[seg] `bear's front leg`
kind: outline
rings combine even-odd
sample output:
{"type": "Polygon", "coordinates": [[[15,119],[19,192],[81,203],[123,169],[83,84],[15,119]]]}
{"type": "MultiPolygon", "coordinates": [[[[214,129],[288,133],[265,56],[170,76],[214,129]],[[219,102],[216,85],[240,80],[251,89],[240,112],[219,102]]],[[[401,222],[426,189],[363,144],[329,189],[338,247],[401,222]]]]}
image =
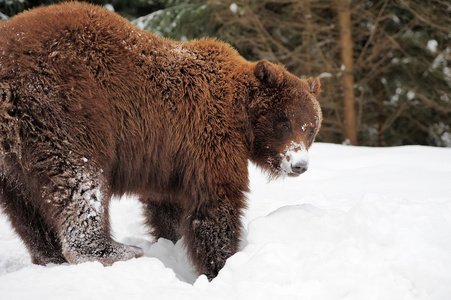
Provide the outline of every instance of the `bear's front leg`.
{"type": "Polygon", "coordinates": [[[75,264],[90,261],[98,261],[105,265],[110,265],[117,261],[126,260],[143,255],[142,249],[136,247],[124,245],[116,242],[111,238],[108,214],[108,200],[109,194],[102,179],[101,170],[85,162],[82,166],[78,165],[60,174],[51,181],[59,184],[51,186],[51,190],[44,192],[47,204],[53,211],[53,218],[56,222],[55,226],[61,242],[62,254],[68,262],[75,264]]]}
{"type": "Polygon", "coordinates": [[[191,214],[186,220],[190,223],[185,227],[187,230],[185,236],[188,254],[197,269],[201,274],[205,274],[210,281],[217,276],[218,272],[223,268],[227,259],[238,251],[242,231],[241,216],[241,205],[244,201],[237,201],[234,205],[230,200],[226,199],[212,204],[205,205],[191,214]]]}

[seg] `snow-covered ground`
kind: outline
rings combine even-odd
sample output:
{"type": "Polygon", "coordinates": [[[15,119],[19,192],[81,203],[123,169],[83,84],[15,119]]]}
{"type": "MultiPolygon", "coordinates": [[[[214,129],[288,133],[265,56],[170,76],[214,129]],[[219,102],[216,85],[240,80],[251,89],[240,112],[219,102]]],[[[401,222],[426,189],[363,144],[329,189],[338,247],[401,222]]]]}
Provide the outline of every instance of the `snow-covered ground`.
{"type": "Polygon", "coordinates": [[[297,178],[268,182],[264,174],[251,166],[251,192],[249,196],[249,208],[244,220],[247,231],[241,251],[229,259],[217,278],[209,283],[205,276],[197,277],[187,261],[181,240],[176,245],[161,239],[155,243],[145,232],[138,202],[129,198],[112,202],[112,224],[117,240],[142,247],[146,257],[116,263],[110,267],[104,267],[98,263],[87,263],[79,265],[53,265],[45,267],[32,265],[24,247],[12,231],[5,217],[0,215],[0,299],[172,299],[279,299],[316,299],[395,300],[424,299],[451,300],[451,148],[437,148],[414,146],[387,148],[368,148],[316,143],[310,151],[310,170],[297,178]]]}

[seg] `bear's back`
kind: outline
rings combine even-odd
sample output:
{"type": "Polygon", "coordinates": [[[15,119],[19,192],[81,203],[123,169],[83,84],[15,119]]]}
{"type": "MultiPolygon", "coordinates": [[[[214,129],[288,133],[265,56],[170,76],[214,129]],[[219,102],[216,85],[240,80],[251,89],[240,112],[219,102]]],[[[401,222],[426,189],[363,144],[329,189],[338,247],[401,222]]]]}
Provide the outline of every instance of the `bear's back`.
{"type": "Polygon", "coordinates": [[[127,27],[132,31],[132,25],[126,20],[114,13],[109,12],[101,7],[79,2],[66,2],[62,4],[40,7],[18,14],[11,19],[0,23],[0,34],[1,46],[12,44],[20,44],[24,46],[34,43],[41,43],[55,39],[55,37],[63,38],[78,32],[80,34],[79,38],[90,38],[87,36],[83,36],[83,32],[92,31],[93,27],[97,27],[98,33],[100,28],[105,32],[109,31],[119,38],[121,34],[124,38],[128,33],[123,29],[127,27]]]}
{"type": "MultiPolygon", "coordinates": [[[[123,18],[100,7],[84,3],[68,2],[62,4],[39,8],[19,14],[8,21],[0,23],[0,77],[24,77],[31,69],[37,72],[56,73],[60,76],[66,71],[70,71],[79,64],[89,65],[93,69],[99,64],[102,58],[106,63],[109,58],[116,60],[125,56],[124,44],[136,43],[133,39],[136,28],[123,18]],[[63,69],[67,66],[68,70],[63,69]]],[[[119,63],[124,64],[125,60],[119,63]]]]}
{"type": "MultiPolygon", "coordinates": [[[[17,78],[21,78],[23,85],[18,87],[25,94],[30,85],[35,93],[37,77],[46,79],[43,85],[57,87],[60,94],[67,94],[72,90],[92,91],[101,86],[110,99],[113,93],[116,99],[122,97],[118,94],[150,93],[159,97],[175,91],[174,82],[183,86],[208,84],[211,89],[215,84],[209,84],[228,75],[237,67],[242,67],[245,61],[234,49],[227,44],[211,39],[196,40],[182,43],[163,38],[137,28],[121,17],[101,7],[79,2],[67,2],[61,4],[37,8],[18,15],[7,21],[0,23],[0,82],[10,81],[17,83],[17,78]],[[89,80],[90,86],[80,87],[80,82],[89,80]]],[[[184,93],[179,95],[171,95],[172,99],[180,98],[184,93]]]]}

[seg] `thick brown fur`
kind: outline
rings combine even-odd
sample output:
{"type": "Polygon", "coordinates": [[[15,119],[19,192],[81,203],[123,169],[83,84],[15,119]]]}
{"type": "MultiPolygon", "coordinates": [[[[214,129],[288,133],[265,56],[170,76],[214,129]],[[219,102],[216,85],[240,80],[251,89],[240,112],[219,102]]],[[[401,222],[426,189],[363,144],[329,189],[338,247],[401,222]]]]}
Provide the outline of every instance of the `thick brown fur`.
{"type": "MultiPolygon", "coordinates": [[[[111,195],[137,194],[144,205],[148,222],[157,238],[162,237],[175,241],[184,235],[189,255],[198,271],[213,279],[230,256],[237,251],[242,231],[241,218],[248,190],[248,160],[253,161],[274,176],[281,176],[279,161],[284,148],[293,140],[309,147],[320,127],[321,113],[316,98],[320,89],[318,80],[302,80],[291,75],[281,66],[264,61],[252,63],[246,61],[228,45],[212,39],[176,42],[139,30],[124,19],[99,7],[75,2],[30,10],[0,24],[0,204],[31,254],[33,262],[39,264],[70,262],[75,263],[96,260],[106,265],[143,255],[139,248],[118,244],[111,238],[108,217],[108,205],[111,195]]],[[[293,166],[293,174],[302,173],[293,166]]]]}

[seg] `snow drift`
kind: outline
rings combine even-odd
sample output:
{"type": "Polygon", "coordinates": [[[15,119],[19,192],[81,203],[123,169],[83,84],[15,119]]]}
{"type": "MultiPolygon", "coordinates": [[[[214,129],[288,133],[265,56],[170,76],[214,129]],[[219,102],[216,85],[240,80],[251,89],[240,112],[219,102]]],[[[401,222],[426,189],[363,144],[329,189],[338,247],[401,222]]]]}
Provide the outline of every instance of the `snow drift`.
{"type": "Polygon", "coordinates": [[[368,148],[316,143],[311,149],[309,171],[298,178],[267,182],[266,176],[251,166],[251,190],[248,209],[244,221],[247,226],[247,232],[242,244],[242,250],[230,258],[216,279],[209,283],[205,276],[196,276],[185,255],[182,240],[175,244],[163,239],[153,241],[142,224],[139,204],[133,197],[112,202],[111,213],[113,230],[118,241],[143,247],[145,257],[117,263],[110,267],[104,267],[99,263],[86,263],[78,265],[51,265],[44,267],[31,264],[29,256],[18,237],[14,234],[4,215],[0,215],[0,299],[242,299],[385,299],[428,299],[451,300],[451,149],[414,146],[386,148],[368,148]]]}

